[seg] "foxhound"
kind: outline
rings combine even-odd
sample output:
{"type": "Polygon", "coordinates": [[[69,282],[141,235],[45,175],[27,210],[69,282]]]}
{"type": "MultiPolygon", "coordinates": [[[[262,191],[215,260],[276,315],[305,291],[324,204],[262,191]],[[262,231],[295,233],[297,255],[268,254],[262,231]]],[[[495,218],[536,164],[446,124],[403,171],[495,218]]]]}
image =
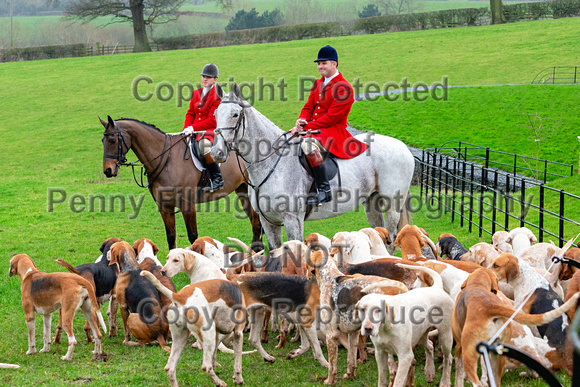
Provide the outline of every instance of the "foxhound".
{"type": "Polygon", "coordinates": [[[103,355],[101,347],[101,333],[98,326],[100,324],[106,334],[106,327],[96,299],[94,288],[87,280],[76,274],[70,273],[44,273],[39,271],[30,257],[25,254],[17,254],[10,261],[9,276],[19,275],[22,283],[21,288],[22,303],[26,318],[26,323],[28,330],[28,350],[25,354],[32,354],[36,353],[35,340],[35,312],[43,315],[44,321],[44,328],[43,337],[44,345],[40,352],[47,352],[50,348],[52,312],[60,309],[61,319],[65,331],[68,337],[68,349],[66,355],[61,357],[62,360],[72,360],[72,353],[77,342],[73,330],[73,316],[80,307],[88,322],[94,338],[94,347],[93,354],[97,356],[103,355]]]}
{"type": "Polygon", "coordinates": [[[140,275],[147,278],[156,288],[173,302],[175,307],[168,310],[167,317],[170,322],[170,326],[173,343],[171,349],[171,353],[165,368],[168,377],[172,386],[177,387],[176,368],[181,354],[187,343],[190,331],[202,345],[203,351],[203,357],[202,370],[206,372],[216,386],[228,386],[216,374],[214,368],[218,346],[225,338],[233,335],[234,349],[234,371],[233,378],[234,384],[239,385],[244,383],[242,375],[242,356],[243,330],[246,319],[244,299],[240,290],[236,285],[230,282],[217,279],[199,282],[185,287],[177,293],[168,289],[152,274],[143,270],[140,275]]]}
{"type": "MultiPolygon", "coordinates": [[[[425,273],[432,277],[433,287],[413,289],[406,293],[395,295],[384,295],[372,294],[362,297],[357,305],[357,310],[363,315],[360,330],[362,335],[370,335],[375,348],[375,356],[377,363],[379,375],[378,386],[387,386],[387,369],[394,380],[394,387],[404,387],[408,380],[412,380],[414,359],[413,348],[420,343],[425,347],[426,360],[425,369],[426,380],[430,382],[434,379],[435,373],[433,350],[433,345],[428,337],[430,329],[438,329],[439,339],[443,352],[443,369],[440,386],[450,386],[450,378],[452,362],[451,350],[453,343],[451,328],[451,317],[453,310],[453,301],[444,290],[441,278],[436,272],[426,267],[411,265],[398,264],[403,268],[420,271],[425,273]],[[398,367],[395,368],[393,354],[398,356],[398,367]]],[[[368,287],[367,291],[380,283],[368,287]]]]}
{"type": "MultiPolygon", "coordinates": [[[[457,343],[455,354],[456,358],[456,385],[463,385],[464,376],[467,375],[474,385],[480,386],[482,385],[477,374],[477,362],[480,356],[476,347],[479,342],[486,341],[504,325],[505,321],[515,313],[514,307],[510,302],[498,297],[499,292],[498,279],[489,269],[480,268],[468,276],[462,287],[455,304],[452,323],[453,331],[453,336],[457,343]]],[[[533,314],[519,313],[515,314],[514,321],[526,325],[539,325],[546,324],[559,317],[572,306],[579,294],[575,294],[574,299],[560,307],[541,314],[533,314]]],[[[490,354],[495,381],[499,385],[503,372],[506,357],[490,354]]],[[[501,333],[498,338],[500,342],[509,342],[512,338],[512,324],[510,323],[501,333]]]]}
{"type": "Polygon", "coordinates": [[[157,341],[164,350],[171,351],[166,342],[169,332],[169,327],[161,306],[158,290],[148,281],[140,276],[141,269],[137,262],[134,249],[126,242],[116,242],[111,248],[108,254],[109,258],[109,265],[118,265],[120,273],[117,280],[115,290],[119,304],[125,332],[124,344],[130,346],[144,345],[151,342],[157,341]],[[131,333],[136,338],[137,342],[131,341],[131,333]]]}

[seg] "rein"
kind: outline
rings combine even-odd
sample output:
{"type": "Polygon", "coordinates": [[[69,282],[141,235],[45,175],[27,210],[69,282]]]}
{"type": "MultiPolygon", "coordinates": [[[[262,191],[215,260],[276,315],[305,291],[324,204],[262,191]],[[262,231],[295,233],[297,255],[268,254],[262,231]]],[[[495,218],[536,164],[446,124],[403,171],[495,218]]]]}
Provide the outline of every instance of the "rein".
{"type": "MultiPolygon", "coordinates": [[[[240,151],[238,146],[234,144],[239,132],[240,126],[242,129],[242,139],[245,133],[246,129],[245,107],[241,102],[228,100],[220,102],[223,104],[228,103],[233,103],[237,104],[242,108],[238,120],[234,126],[228,127],[218,128],[214,131],[215,135],[219,135],[227,146],[228,150],[233,151],[236,155],[239,169],[243,176],[246,183],[252,188],[257,189],[261,187],[272,175],[283,155],[283,151],[287,148],[291,140],[301,134],[299,133],[295,133],[284,141],[281,146],[274,148],[271,152],[261,159],[251,162],[247,160],[240,151]],[[257,185],[251,183],[246,177],[246,172],[254,165],[262,162],[268,159],[281,150],[275,163],[275,164],[265,178],[257,185]],[[231,142],[227,142],[223,136],[223,130],[234,130],[234,135],[231,142]],[[240,160],[241,159],[248,165],[244,170],[241,165],[240,160]]],[[[279,136],[275,142],[276,143],[284,136],[285,136],[289,133],[285,132],[279,136]]]]}
{"type": "Polygon", "coordinates": [[[110,155],[104,154],[104,157],[117,160],[115,165],[127,166],[131,167],[135,183],[142,188],[148,188],[164,170],[166,168],[171,156],[171,149],[180,142],[185,140],[188,136],[184,136],[174,143],[171,136],[165,134],[165,142],[163,150],[159,155],[152,159],[141,164],[137,164],[139,160],[131,162],[127,162],[125,155],[123,152],[123,145],[129,150],[128,146],[116,121],[113,121],[115,125],[116,131],[102,134],[105,136],[117,135],[118,139],[118,146],[117,155],[110,155]],[[145,166],[158,159],[161,158],[159,162],[151,173],[147,173],[145,170],[145,166]],[[139,166],[141,166],[140,181],[138,181],[134,168],[139,166]],[[143,176],[147,176],[147,185],[143,181],[143,176]],[[168,147],[168,141],[171,145],[168,147]],[[165,162],[163,162],[166,154],[165,162]]]}
{"type": "MultiPolygon", "coordinates": [[[[246,130],[245,105],[237,101],[228,100],[220,102],[223,104],[228,103],[234,103],[239,105],[242,109],[239,118],[234,126],[218,128],[214,131],[215,135],[219,135],[226,145],[228,150],[235,153],[239,169],[246,184],[254,189],[256,193],[257,210],[270,224],[282,227],[283,223],[275,223],[268,219],[264,213],[260,208],[259,201],[259,190],[273,174],[281,159],[284,154],[284,150],[288,147],[291,140],[300,135],[310,133],[320,133],[320,131],[315,131],[303,133],[295,133],[281,143],[281,146],[275,148],[267,155],[261,159],[251,162],[247,160],[240,151],[238,146],[234,144],[239,132],[242,127],[242,139],[246,130]],[[251,167],[268,159],[279,151],[278,157],[273,166],[263,180],[258,184],[252,184],[246,176],[246,173],[251,167]],[[234,130],[234,135],[231,142],[227,142],[223,136],[223,130],[234,130]],[[240,158],[248,165],[245,169],[241,166],[240,158]]],[[[276,139],[276,143],[289,132],[285,132],[276,139]]]]}

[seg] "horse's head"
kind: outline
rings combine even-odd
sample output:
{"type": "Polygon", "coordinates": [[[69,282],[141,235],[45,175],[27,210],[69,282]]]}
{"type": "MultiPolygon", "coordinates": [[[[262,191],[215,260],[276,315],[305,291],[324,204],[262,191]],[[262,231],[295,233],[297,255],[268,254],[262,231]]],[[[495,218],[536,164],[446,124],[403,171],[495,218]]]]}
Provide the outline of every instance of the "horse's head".
{"type": "Polygon", "coordinates": [[[129,137],[124,133],[122,131],[118,124],[108,115],[108,122],[98,118],[105,129],[102,140],[104,149],[103,160],[103,173],[109,178],[116,176],[118,172],[119,165],[123,164],[126,160],[125,156],[131,146],[129,137]]]}
{"type": "Polygon", "coordinates": [[[243,138],[245,130],[245,108],[251,107],[241,96],[241,92],[237,83],[234,83],[232,89],[229,94],[225,95],[223,89],[216,83],[216,90],[222,101],[215,112],[217,126],[215,132],[215,138],[211,153],[212,158],[216,161],[222,163],[227,161],[230,150],[237,149],[239,142],[243,138]]]}

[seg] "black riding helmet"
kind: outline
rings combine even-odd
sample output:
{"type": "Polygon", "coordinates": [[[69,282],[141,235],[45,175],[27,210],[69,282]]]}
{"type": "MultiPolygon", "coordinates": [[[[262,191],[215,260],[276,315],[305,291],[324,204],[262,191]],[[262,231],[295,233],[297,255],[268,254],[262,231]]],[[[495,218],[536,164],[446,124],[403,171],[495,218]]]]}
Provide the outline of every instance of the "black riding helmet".
{"type": "Polygon", "coordinates": [[[200,75],[215,78],[217,78],[219,74],[219,70],[217,66],[213,63],[209,63],[204,66],[200,75]]]}

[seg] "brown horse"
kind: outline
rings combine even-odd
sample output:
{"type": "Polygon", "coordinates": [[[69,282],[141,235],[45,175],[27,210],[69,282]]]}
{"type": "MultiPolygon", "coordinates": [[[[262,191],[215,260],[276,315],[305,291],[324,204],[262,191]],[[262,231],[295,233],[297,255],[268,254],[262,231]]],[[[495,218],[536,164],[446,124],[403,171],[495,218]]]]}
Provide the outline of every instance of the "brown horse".
{"type": "Polygon", "coordinates": [[[107,122],[99,118],[105,129],[102,141],[104,146],[103,171],[108,178],[116,176],[120,165],[127,165],[125,155],[131,149],[144,167],[148,182],[147,186],[157,204],[165,226],[169,249],[176,248],[175,207],[179,208],[183,215],[189,240],[192,244],[198,238],[195,204],[213,201],[227,196],[235,190],[245,212],[251,221],[253,232],[253,244],[261,245],[261,226],[258,214],[251,207],[247,192],[247,185],[234,156],[221,166],[225,186],[218,191],[208,192],[197,189],[202,174],[193,164],[186,142],[181,135],[169,135],[152,125],[133,119],[120,119],[115,121],[109,116],[107,122]]]}

